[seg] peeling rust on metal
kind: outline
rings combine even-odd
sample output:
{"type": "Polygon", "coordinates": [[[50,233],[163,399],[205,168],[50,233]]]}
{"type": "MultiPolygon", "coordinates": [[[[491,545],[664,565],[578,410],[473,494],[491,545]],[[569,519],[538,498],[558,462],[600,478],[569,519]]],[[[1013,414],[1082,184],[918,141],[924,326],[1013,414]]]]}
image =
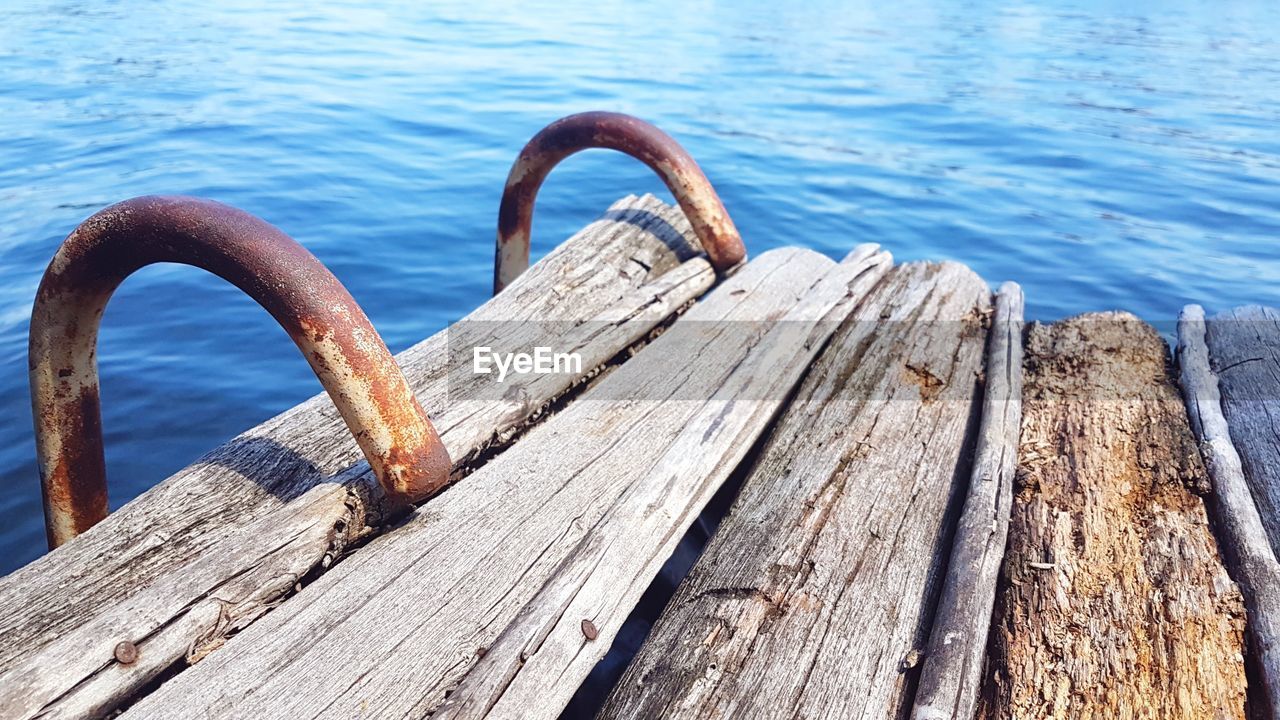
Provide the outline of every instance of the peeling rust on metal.
{"type": "Polygon", "coordinates": [[[689,220],[713,267],[722,274],[742,263],[747,257],[741,237],[711,184],[694,160],[673,138],[649,123],[625,114],[606,112],[588,112],[563,118],[552,123],[533,137],[520,153],[509,174],[500,206],[495,260],[494,293],[500,292],[528,267],[532,216],[537,193],[546,176],[563,159],[584,149],[605,148],[620,151],[638,159],[654,170],[665,183],[689,220]]]}
{"type": "Polygon", "coordinates": [[[105,518],[108,508],[95,345],[102,313],[112,293],[127,276],[147,265],[164,262],[193,265],[223,278],[253,298],[281,324],[306,358],[356,439],[387,496],[396,504],[421,500],[447,484],[451,465],[445,448],[378,333],[341,283],[307,250],[273,226],[249,214],[215,202],[185,197],[147,196],[112,205],[87,219],[65,240],[51,262],[38,289],[31,322],[29,364],[37,448],[50,548],[55,548],[105,518]]]}

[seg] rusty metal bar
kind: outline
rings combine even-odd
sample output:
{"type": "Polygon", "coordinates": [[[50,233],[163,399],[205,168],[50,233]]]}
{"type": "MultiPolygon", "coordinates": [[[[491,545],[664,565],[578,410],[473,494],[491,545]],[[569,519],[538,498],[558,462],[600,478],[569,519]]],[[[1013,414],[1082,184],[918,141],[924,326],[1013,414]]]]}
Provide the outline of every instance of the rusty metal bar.
{"type": "Polygon", "coordinates": [[[532,216],[537,192],[549,172],[566,157],[585,149],[606,148],[623,152],[642,161],[661,177],[690,221],[694,231],[713,266],[722,273],[746,260],[746,252],[739,234],[713,187],[691,156],[670,136],[647,122],[625,114],[606,112],[588,112],[563,118],[550,124],[533,137],[520,153],[509,174],[500,206],[495,262],[494,293],[500,292],[528,267],[532,216]]]}
{"type": "Polygon", "coordinates": [[[128,275],[151,263],[172,262],[197,266],[228,281],[256,300],[283,326],[308,361],[356,439],[388,497],[397,504],[422,499],[447,483],[451,464],[443,444],[376,330],[342,284],[307,250],[279,230],[252,215],[218,203],[191,197],[140,197],[108,207],[86,220],[64,241],[51,262],[38,289],[31,322],[29,360],[37,448],[49,544],[54,549],[104,518],[108,511],[96,354],[97,331],[110,295],[128,275]]]}

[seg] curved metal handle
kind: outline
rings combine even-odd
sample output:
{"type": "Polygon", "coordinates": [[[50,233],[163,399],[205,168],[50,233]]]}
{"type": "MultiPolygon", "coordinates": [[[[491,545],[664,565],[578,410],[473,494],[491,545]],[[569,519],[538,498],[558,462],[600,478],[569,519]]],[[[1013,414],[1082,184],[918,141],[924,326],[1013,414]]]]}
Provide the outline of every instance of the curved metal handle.
{"type": "Polygon", "coordinates": [[[642,161],[661,177],[692,224],[693,229],[712,265],[722,273],[745,261],[746,252],[739,234],[713,187],[691,156],[670,136],[647,122],[625,114],[608,112],[588,112],[563,118],[552,123],[535,135],[521,151],[509,174],[500,206],[495,262],[494,293],[500,292],[528,267],[532,215],[537,192],[549,172],[566,157],[585,149],[606,148],[623,152],[642,161]]]}
{"type": "Polygon", "coordinates": [[[145,265],[162,262],[190,264],[224,278],[257,301],[282,325],[306,358],[346,422],[388,496],[397,503],[422,499],[447,483],[451,464],[444,446],[378,333],[341,283],[305,248],[266,222],[229,206],[192,197],[139,197],[105,208],[82,223],[62,244],[47,269],[37,292],[31,323],[29,361],[37,449],[50,549],[55,548],[104,518],[108,511],[96,354],[98,327],[109,297],[125,278],[145,265]]]}

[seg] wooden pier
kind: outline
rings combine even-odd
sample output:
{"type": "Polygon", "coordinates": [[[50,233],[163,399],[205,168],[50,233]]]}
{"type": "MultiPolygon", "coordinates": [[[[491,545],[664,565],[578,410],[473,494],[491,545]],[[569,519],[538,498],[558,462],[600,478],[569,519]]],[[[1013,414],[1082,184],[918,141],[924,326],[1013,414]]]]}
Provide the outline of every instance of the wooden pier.
{"type": "Polygon", "coordinates": [[[764,252],[719,280],[682,211],[650,196],[625,198],[458,323],[396,357],[453,459],[453,486],[407,513],[394,513],[333,403],[323,394],[235,438],[41,559],[0,580],[0,718],[265,718],[557,718],[608,652],[650,585],[716,492],[737,492],[728,513],[600,708],[600,717],[1063,718],[1268,718],[1280,707],[1280,449],[1273,419],[1280,410],[1280,313],[1249,307],[1208,320],[1193,306],[1179,323],[1177,363],[1152,327],[1127,313],[1098,313],[1027,327],[1017,284],[998,289],[958,263],[894,263],[886,248],[857,244],[841,262],[795,247],[764,252]],[[582,357],[581,371],[507,378],[456,372],[458,347],[517,352],[544,345],[582,357]]]}

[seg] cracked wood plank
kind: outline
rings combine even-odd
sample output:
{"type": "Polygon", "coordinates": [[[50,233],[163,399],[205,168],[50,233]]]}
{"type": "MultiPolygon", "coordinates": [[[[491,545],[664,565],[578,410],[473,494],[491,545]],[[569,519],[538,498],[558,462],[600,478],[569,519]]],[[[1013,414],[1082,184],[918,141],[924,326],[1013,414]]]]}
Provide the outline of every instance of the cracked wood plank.
{"type": "Polygon", "coordinates": [[[1273,430],[1270,421],[1280,387],[1275,378],[1275,349],[1280,346],[1273,309],[1241,308],[1209,321],[1212,332],[1207,333],[1204,312],[1199,305],[1185,307],[1178,322],[1178,353],[1180,380],[1190,421],[1215,489],[1208,502],[1223,552],[1242,591],[1248,613],[1247,633],[1254,674],[1263,691],[1255,696],[1260,717],[1276,717],[1280,710],[1280,564],[1267,534],[1266,520],[1276,520],[1260,513],[1258,505],[1265,502],[1275,468],[1267,464],[1275,454],[1273,430]],[[1231,400],[1223,400],[1216,366],[1231,377],[1231,400]],[[1224,405],[1232,409],[1231,421],[1224,415],[1224,405]],[[1241,455],[1250,457],[1248,474],[1241,455]],[[1244,372],[1236,372],[1252,362],[1257,364],[1244,372]],[[1233,440],[1242,446],[1239,454],[1233,440]]]}
{"type": "Polygon", "coordinates": [[[330,718],[428,716],[453,692],[452,713],[555,717],[615,636],[624,618],[699,511],[773,417],[835,323],[888,265],[887,255],[865,247],[839,266],[811,251],[788,249],[762,254],[693,307],[665,333],[565,409],[473,475],[415,513],[403,527],[381,536],[204,661],[169,681],[125,714],[150,720],[178,717],[330,718]]]}
{"type": "Polygon", "coordinates": [[[1208,479],[1170,373],[1167,347],[1153,328],[1127,313],[1096,313],[1031,328],[1028,334],[1019,463],[1007,549],[993,623],[988,679],[978,713],[985,718],[1244,718],[1246,685],[1243,657],[1244,610],[1239,592],[1220,561],[1200,495],[1209,491],[1208,479]]]}
{"type": "Polygon", "coordinates": [[[962,265],[913,263],[894,269],[831,340],[771,436],[734,505],[697,564],[683,582],[601,712],[603,718],[812,717],[881,719],[904,714],[910,701],[914,664],[927,635],[931,606],[945,563],[950,530],[968,474],[967,449],[977,428],[977,387],[982,369],[990,291],[983,281],[962,265]]]}
{"type": "MultiPolygon", "coordinates": [[[[71,717],[105,713],[123,703],[160,674],[204,657],[371,536],[384,521],[378,486],[328,397],[322,394],[237,437],[133,501],[72,542],[0,581],[0,703],[6,717],[71,717]],[[135,644],[139,658],[127,665],[114,661],[113,649],[122,640],[135,644]]],[[[681,211],[650,197],[624,199],[467,318],[396,357],[455,461],[455,475],[508,441],[549,403],[707,290],[715,280],[681,211]],[[492,377],[450,370],[449,349],[488,344],[498,351],[525,351],[540,345],[582,355],[583,373],[524,376],[506,381],[507,393],[495,392],[492,377]]]]}
{"type": "Polygon", "coordinates": [[[1023,301],[1022,288],[1010,281],[999,289],[988,342],[982,417],[965,504],[956,531],[942,593],[924,657],[912,711],[912,720],[942,720],[973,717],[981,689],[983,666],[1001,564],[1006,544],[1021,421],[1023,301]]]}

